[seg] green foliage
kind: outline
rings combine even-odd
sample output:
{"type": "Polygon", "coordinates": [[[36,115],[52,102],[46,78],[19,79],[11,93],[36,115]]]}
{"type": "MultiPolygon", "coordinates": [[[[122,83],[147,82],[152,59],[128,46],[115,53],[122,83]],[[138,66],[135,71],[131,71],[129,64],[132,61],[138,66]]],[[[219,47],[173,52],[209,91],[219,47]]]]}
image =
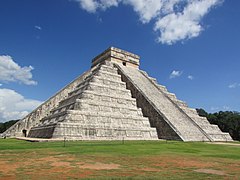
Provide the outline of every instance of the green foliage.
{"type": "Polygon", "coordinates": [[[0,123],[0,133],[3,133],[5,131],[14,124],[20,120],[11,120],[9,121],[4,123],[0,123]]]}
{"type": "Polygon", "coordinates": [[[206,117],[211,124],[215,124],[219,126],[220,129],[224,132],[228,132],[234,140],[236,140],[240,141],[240,114],[239,112],[225,111],[226,112],[221,111],[214,113],[208,113],[202,109],[197,109],[198,114],[201,116],[206,117]]]}

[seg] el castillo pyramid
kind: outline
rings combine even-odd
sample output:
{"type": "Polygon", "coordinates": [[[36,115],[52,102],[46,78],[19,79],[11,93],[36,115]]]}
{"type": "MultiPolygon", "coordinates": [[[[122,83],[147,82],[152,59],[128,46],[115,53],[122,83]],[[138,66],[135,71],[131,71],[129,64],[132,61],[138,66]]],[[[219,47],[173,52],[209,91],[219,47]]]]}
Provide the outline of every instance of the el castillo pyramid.
{"type": "Polygon", "coordinates": [[[77,140],[119,140],[123,138],[127,140],[153,140],[162,139],[188,141],[233,141],[228,133],[221,132],[217,125],[213,125],[208,122],[206,118],[198,116],[196,110],[188,107],[186,103],[176,98],[175,94],[168,92],[165,86],[158,84],[156,79],[149,77],[147,73],[139,69],[139,56],[134,54],[117,48],[111,47],[93,59],[91,69],[84,73],[58,92],[37,108],[6,131],[4,135],[8,137],[18,137],[41,138],[77,140]]]}

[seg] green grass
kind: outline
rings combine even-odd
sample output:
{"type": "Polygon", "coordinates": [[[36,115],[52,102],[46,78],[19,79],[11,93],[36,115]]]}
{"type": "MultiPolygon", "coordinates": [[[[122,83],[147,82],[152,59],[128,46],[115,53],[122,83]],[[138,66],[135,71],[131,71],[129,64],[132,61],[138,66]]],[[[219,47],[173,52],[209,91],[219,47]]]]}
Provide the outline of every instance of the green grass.
{"type": "Polygon", "coordinates": [[[63,142],[30,142],[13,139],[0,139],[0,179],[8,178],[19,179],[57,179],[61,178],[70,179],[86,178],[101,179],[113,179],[117,178],[126,179],[159,179],[160,176],[163,179],[203,179],[207,178],[212,179],[237,179],[240,175],[240,146],[209,144],[201,142],[189,142],[187,143],[175,141],[124,141],[126,142],[118,141],[67,141],[65,148],[63,142]],[[225,173],[224,175],[220,175],[212,173],[201,173],[194,171],[198,169],[204,169],[217,170],[225,173]],[[98,163],[106,168],[108,164],[113,164],[118,166],[118,168],[108,168],[96,169],[84,166],[94,165],[98,163]]]}

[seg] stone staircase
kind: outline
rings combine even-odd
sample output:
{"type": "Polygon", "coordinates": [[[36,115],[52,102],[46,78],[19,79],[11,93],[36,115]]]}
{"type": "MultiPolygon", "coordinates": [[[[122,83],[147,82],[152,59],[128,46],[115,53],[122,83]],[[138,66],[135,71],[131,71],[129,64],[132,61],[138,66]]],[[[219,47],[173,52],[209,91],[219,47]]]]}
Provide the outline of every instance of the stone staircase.
{"type": "Polygon", "coordinates": [[[134,95],[134,97],[137,97],[139,107],[143,108],[143,112],[146,112],[145,115],[149,117],[150,120],[157,128],[158,132],[161,131],[161,126],[157,127],[158,122],[155,121],[164,121],[168,124],[169,128],[177,133],[170,137],[166,134],[169,132],[163,132],[158,134],[160,138],[164,137],[168,137],[171,139],[180,139],[184,141],[232,141],[232,139],[228,133],[224,133],[219,129],[217,125],[211,125],[205,117],[200,117],[195,109],[189,108],[185,102],[178,100],[175,94],[168,92],[165,86],[159,85],[156,80],[156,79],[149,77],[147,73],[139,70],[135,68],[127,67],[118,64],[114,65],[118,68],[120,73],[123,77],[123,81],[127,83],[128,89],[130,89],[134,95]],[[155,111],[159,116],[159,118],[151,117],[152,112],[155,111]],[[171,137],[173,136],[179,136],[177,137],[171,137]],[[150,111],[151,113],[147,113],[150,111]]]}
{"type": "Polygon", "coordinates": [[[208,136],[209,138],[210,136],[211,141],[232,141],[232,139],[229,133],[225,133],[221,131],[217,125],[210,124],[206,117],[203,117],[199,116],[196,110],[197,109],[190,108],[186,103],[182,101],[177,99],[176,95],[167,91],[166,87],[161,88],[161,84],[160,86],[155,79],[154,81],[153,78],[149,77],[147,73],[145,72],[142,73],[151,80],[160,90],[161,91],[165,93],[168,98],[169,98],[181,109],[204,131],[205,131],[208,136]]]}
{"type": "Polygon", "coordinates": [[[136,107],[136,99],[132,98],[130,90],[126,89],[126,83],[121,81],[121,75],[117,74],[117,69],[113,67],[112,63],[106,63],[97,67],[80,83],[73,91],[69,92],[68,97],[59,102],[59,106],[51,111],[50,115],[40,120],[40,124],[38,126],[31,128],[28,137],[39,138],[59,138],[68,137],[68,139],[100,140],[111,139],[118,139],[151,140],[158,139],[157,136],[156,128],[150,127],[149,119],[143,116],[141,109],[136,107]]]}

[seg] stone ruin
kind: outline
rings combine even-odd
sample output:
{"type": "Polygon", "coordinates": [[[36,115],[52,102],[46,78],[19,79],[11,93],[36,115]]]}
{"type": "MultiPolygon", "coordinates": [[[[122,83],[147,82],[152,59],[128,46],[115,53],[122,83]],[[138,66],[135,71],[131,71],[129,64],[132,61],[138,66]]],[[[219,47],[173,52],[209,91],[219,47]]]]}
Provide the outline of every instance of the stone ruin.
{"type": "Polygon", "coordinates": [[[155,140],[160,139],[190,141],[233,141],[228,133],[224,133],[215,125],[210,124],[205,117],[200,117],[195,109],[189,108],[186,103],[176,98],[175,94],[168,92],[165,86],[158,84],[155,78],[149,77],[147,73],[139,69],[139,56],[114,47],[111,47],[93,59],[91,69],[81,75],[25,117],[8,129],[3,135],[9,137],[20,137],[54,139],[83,140],[119,140],[123,138],[127,140],[155,140]]]}

